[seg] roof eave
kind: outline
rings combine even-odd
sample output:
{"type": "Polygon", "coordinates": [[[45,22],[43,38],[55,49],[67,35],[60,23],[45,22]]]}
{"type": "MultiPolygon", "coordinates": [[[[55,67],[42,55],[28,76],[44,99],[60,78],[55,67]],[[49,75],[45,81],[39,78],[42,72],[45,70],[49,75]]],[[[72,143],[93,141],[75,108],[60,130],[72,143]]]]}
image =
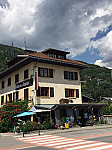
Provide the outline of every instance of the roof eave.
{"type": "Polygon", "coordinates": [[[49,59],[40,57],[36,57],[30,56],[34,59],[38,59],[38,61],[42,61],[40,60],[45,61],[46,61],[50,63],[54,62],[55,64],[59,64],[64,65],[64,64],[73,66],[78,67],[83,69],[84,68],[88,68],[88,66],[80,64],[70,63],[72,62],[66,62],[57,60],[49,59]]]}
{"type": "Polygon", "coordinates": [[[15,71],[24,66],[33,61],[45,63],[52,64],[54,61],[54,64],[59,65],[71,67],[74,67],[82,69],[88,67],[80,64],[71,63],[69,62],[65,62],[57,60],[50,59],[38,57],[30,56],[28,56],[26,57],[20,61],[9,68],[0,74],[0,79],[6,76],[6,75],[12,73],[15,69],[15,71]]]}

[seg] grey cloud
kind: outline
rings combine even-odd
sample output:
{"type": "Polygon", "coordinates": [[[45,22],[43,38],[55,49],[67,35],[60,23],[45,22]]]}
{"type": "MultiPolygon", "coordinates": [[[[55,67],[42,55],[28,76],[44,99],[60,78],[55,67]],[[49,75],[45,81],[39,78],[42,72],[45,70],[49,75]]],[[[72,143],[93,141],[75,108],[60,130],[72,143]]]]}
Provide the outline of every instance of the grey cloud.
{"type": "MultiPolygon", "coordinates": [[[[83,26],[81,26],[81,23],[88,17],[86,16],[85,16],[84,12],[87,11],[85,6],[86,1],[76,1],[72,0],[66,1],[53,0],[49,0],[47,1],[43,1],[43,3],[36,7],[38,11],[35,13],[34,20],[34,21],[36,25],[36,29],[37,29],[35,32],[33,42],[36,40],[34,40],[36,37],[37,43],[41,44],[40,45],[40,48],[51,46],[57,48],[62,49],[70,47],[76,49],[81,47],[81,45],[85,45],[86,41],[83,38],[83,26]],[[69,46],[67,45],[66,44],[66,43],[72,43],[69,46]],[[62,48],[62,43],[65,43],[65,45],[62,48]],[[83,39],[82,42],[80,40],[81,37],[83,39]]],[[[91,11],[88,6],[88,12],[87,12],[88,16],[92,14],[92,11],[91,11]]]]}
{"type": "MultiPolygon", "coordinates": [[[[32,16],[33,20],[24,18],[21,20],[22,16],[16,17],[14,17],[19,19],[15,20],[15,25],[11,22],[8,27],[6,25],[4,28],[5,22],[4,25],[2,20],[2,25],[0,25],[0,32],[2,33],[2,37],[0,37],[0,41],[1,43],[10,44],[12,40],[13,40],[17,47],[23,47],[24,43],[24,37],[26,38],[27,44],[27,48],[29,49],[42,50],[50,47],[63,50],[68,48],[72,55],[73,56],[83,53],[89,45],[90,41],[90,38],[95,37],[95,36],[99,29],[105,28],[110,24],[112,24],[112,20],[111,19],[112,13],[96,17],[91,21],[91,17],[95,15],[96,11],[96,10],[101,8],[107,10],[110,5],[112,5],[112,1],[108,0],[107,1],[103,0],[44,0],[40,3],[38,3],[34,11],[35,12],[32,16]],[[24,28],[26,25],[29,29],[33,27],[34,29],[29,35],[24,28]]],[[[25,11],[29,11],[30,7],[26,7],[25,11]]],[[[16,11],[21,11],[21,8],[17,9],[14,10],[16,11]]],[[[22,12],[17,12],[22,14],[24,11],[22,12]]],[[[22,3],[22,0],[20,0],[20,3],[22,3]]],[[[10,14],[13,16],[16,14],[10,14]]]]}
{"type": "Polygon", "coordinates": [[[0,6],[3,8],[9,7],[10,5],[8,1],[9,0],[0,0],[0,6]]]}
{"type": "Polygon", "coordinates": [[[111,62],[112,64],[112,52],[108,52],[110,53],[106,53],[108,54],[103,58],[102,63],[107,63],[111,62]]]}

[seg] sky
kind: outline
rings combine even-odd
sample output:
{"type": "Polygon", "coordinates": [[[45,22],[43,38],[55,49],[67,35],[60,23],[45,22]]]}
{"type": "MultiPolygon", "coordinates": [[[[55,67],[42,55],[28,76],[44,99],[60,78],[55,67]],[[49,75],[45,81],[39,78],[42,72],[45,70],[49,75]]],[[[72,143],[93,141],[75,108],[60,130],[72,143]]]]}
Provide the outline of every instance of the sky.
{"type": "Polygon", "coordinates": [[[13,40],[14,46],[24,48],[24,41],[26,41],[27,49],[41,51],[48,48],[53,48],[61,50],[65,50],[70,51],[69,58],[79,60],[98,65],[107,67],[112,69],[112,8],[112,0],[0,0],[0,44],[12,45],[11,44],[13,40]]]}

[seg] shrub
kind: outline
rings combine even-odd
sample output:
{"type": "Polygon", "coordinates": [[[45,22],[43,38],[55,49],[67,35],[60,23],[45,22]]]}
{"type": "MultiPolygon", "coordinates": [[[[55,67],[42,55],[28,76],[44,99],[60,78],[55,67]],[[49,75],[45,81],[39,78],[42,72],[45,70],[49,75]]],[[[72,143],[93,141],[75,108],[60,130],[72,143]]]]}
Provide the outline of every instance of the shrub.
{"type": "Polygon", "coordinates": [[[104,124],[105,122],[104,123],[104,118],[102,117],[100,121],[100,124],[104,124]]]}
{"type": "Polygon", "coordinates": [[[15,125],[16,127],[18,123],[17,124],[17,119],[15,118],[14,120],[13,116],[14,116],[18,113],[16,112],[23,111],[27,111],[28,109],[28,102],[25,100],[21,101],[20,102],[18,101],[13,103],[5,104],[1,110],[0,111],[0,116],[2,121],[0,123],[0,132],[6,132],[13,131],[15,125]]]}
{"type": "Polygon", "coordinates": [[[61,123],[64,127],[65,123],[65,117],[62,117],[61,119],[61,123]]]}

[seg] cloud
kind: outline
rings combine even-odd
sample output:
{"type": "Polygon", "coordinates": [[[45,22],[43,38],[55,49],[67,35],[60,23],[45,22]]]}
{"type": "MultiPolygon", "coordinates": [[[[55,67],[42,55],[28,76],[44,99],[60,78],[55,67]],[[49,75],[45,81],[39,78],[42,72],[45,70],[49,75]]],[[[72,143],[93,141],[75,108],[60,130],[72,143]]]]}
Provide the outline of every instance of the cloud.
{"type": "MultiPolygon", "coordinates": [[[[102,67],[103,64],[103,66],[112,68],[112,56],[111,58],[112,54],[112,31],[110,31],[107,35],[102,38],[97,40],[98,41],[92,41],[91,43],[93,47],[97,47],[98,48],[100,52],[100,56],[104,57],[103,58],[102,62],[101,60],[100,63],[102,67]]],[[[99,62],[99,61],[96,61],[96,63],[99,62]]]]}
{"type": "Polygon", "coordinates": [[[104,58],[102,62],[107,63],[106,61],[111,60],[110,56],[111,52],[111,31],[107,33],[104,38],[103,36],[95,41],[89,41],[94,37],[95,37],[99,30],[102,32],[108,29],[109,26],[112,25],[112,1],[110,0],[104,1],[106,0],[98,0],[100,1],[94,0],[95,1],[87,0],[71,0],[67,1],[53,0],[15,0],[17,1],[11,0],[6,1],[0,1],[1,6],[5,6],[11,5],[9,9],[7,6],[4,10],[2,7],[0,9],[0,32],[2,36],[0,36],[0,43],[11,45],[12,40],[15,46],[24,47],[24,36],[27,43],[27,48],[37,50],[39,51],[50,47],[63,50],[67,49],[71,52],[71,56],[73,57],[80,54],[84,53],[88,47],[99,48],[100,54],[104,58]]]}
{"type": "Polygon", "coordinates": [[[0,0],[0,6],[3,8],[9,7],[9,3],[8,0],[0,0]]]}

